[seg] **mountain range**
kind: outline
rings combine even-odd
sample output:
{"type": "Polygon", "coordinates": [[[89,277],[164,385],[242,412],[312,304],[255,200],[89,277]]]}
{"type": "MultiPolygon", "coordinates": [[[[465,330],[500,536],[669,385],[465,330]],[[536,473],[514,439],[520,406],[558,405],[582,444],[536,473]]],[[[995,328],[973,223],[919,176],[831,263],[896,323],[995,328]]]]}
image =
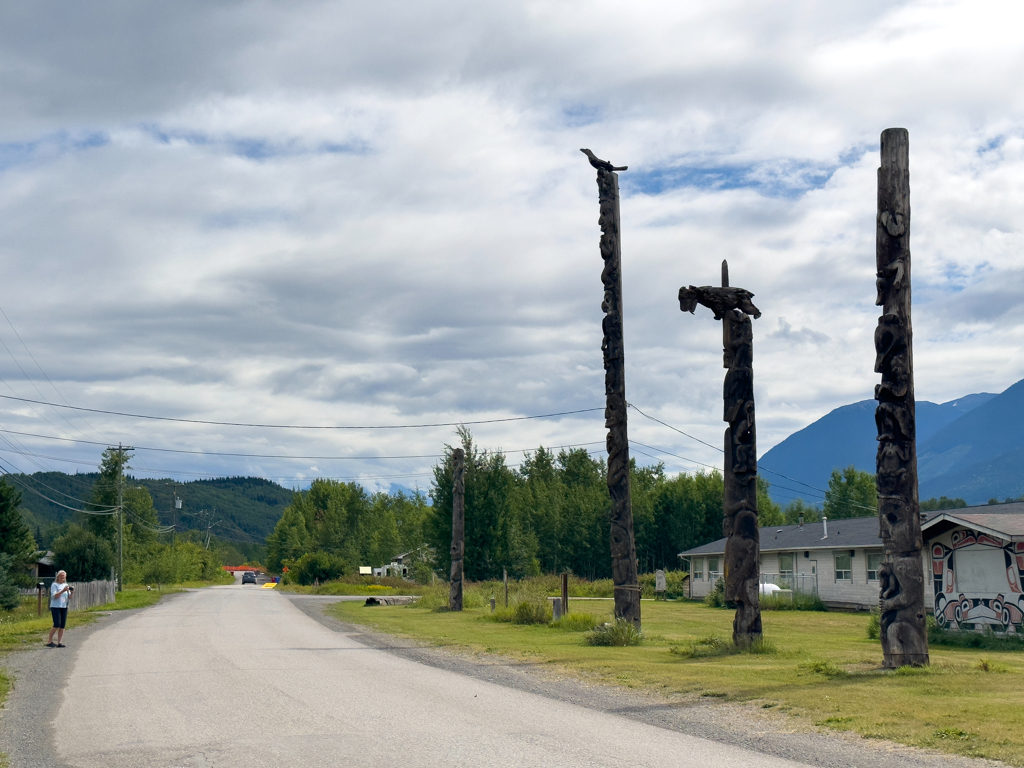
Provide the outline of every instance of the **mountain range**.
{"type": "MultiPolygon", "coordinates": [[[[1015,498],[1024,494],[1024,385],[1023,379],[997,395],[989,393],[972,394],[941,404],[917,401],[917,421],[919,493],[921,499],[942,496],[965,499],[969,504],[982,504],[992,498],[1015,498]]],[[[775,446],[759,459],[759,468],[772,485],[771,492],[777,502],[786,503],[795,497],[811,503],[821,503],[824,494],[807,486],[825,490],[832,470],[852,465],[861,470],[874,473],[876,447],[875,400],[866,400],[838,408],[775,446]]]]}

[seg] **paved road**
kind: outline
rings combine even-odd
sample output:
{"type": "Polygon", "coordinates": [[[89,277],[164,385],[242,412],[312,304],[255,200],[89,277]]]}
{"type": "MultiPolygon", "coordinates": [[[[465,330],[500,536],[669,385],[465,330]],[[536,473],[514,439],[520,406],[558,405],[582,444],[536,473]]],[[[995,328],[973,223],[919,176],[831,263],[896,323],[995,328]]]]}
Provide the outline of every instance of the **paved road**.
{"type": "Polygon", "coordinates": [[[284,596],[266,588],[231,586],[184,594],[91,633],[81,645],[59,709],[54,744],[62,763],[79,768],[150,766],[279,768],[283,766],[481,766],[674,766],[783,768],[797,763],[694,737],[422,664],[359,643],[309,618],[284,596]]]}

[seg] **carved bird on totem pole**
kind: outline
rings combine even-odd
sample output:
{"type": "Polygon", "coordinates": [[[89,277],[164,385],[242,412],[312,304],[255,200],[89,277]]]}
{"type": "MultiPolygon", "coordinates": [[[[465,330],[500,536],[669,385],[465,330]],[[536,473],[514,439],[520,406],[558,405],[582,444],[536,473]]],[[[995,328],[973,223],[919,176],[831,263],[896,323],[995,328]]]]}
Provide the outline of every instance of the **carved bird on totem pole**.
{"type": "Polygon", "coordinates": [[[596,169],[611,171],[624,171],[628,169],[628,166],[614,167],[611,162],[597,158],[591,150],[583,148],[579,150],[587,155],[591,165],[596,169]]]}
{"type": "Polygon", "coordinates": [[[679,293],[680,310],[694,313],[697,304],[705,306],[713,311],[716,320],[720,320],[729,311],[737,309],[756,318],[760,317],[761,313],[753,304],[751,300],[754,294],[746,289],[729,287],[728,270],[727,261],[723,260],[722,269],[722,287],[704,286],[698,287],[692,286],[680,288],[679,293]]]}

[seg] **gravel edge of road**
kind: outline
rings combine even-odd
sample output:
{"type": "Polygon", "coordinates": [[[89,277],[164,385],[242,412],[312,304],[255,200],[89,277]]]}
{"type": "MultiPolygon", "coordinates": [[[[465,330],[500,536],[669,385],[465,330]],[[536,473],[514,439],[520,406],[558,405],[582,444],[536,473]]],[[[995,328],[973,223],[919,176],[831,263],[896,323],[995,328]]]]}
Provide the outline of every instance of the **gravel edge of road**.
{"type": "Polygon", "coordinates": [[[956,756],[845,733],[808,730],[782,713],[737,704],[673,700],[652,692],[637,692],[602,683],[590,683],[558,668],[516,660],[496,655],[461,652],[422,644],[328,616],[323,609],[340,600],[283,593],[303,613],[323,625],[359,643],[422,664],[594,710],[625,717],[649,725],[823,768],[995,768],[1005,763],[956,756]]]}
{"type": "MultiPolygon", "coordinates": [[[[0,710],[0,752],[7,753],[10,768],[72,768],[58,758],[54,745],[54,721],[62,701],[67,679],[72,670],[81,644],[94,632],[107,628],[151,606],[140,608],[99,613],[92,623],[66,631],[65,640],[70,643],[67,649],[53,649],[42,647],[13,651],[0,659],[0,663],[13,677],[13,685],[6,702],[0,710]]],[[[160,603],[179,598],[180,594],[170,594],[161,599],[160,603]]]]}

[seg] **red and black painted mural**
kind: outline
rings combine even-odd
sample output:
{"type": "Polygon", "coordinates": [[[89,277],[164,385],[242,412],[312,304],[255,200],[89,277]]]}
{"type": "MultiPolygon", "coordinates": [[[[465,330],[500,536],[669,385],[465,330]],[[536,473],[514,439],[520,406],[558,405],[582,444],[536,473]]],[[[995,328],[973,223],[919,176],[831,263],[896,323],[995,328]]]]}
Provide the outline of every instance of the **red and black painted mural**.
{"type": "Polygon", "coordinates": [[[975,630],[989,627],[995,632],[1024,633],[1024,542],[1010,543],[974,530],[960,529],[942,537],[946,542],[936,541],[931,544],[934,593],[935,597],[934,614],[938,625],[947,629],[975,630]]]}

